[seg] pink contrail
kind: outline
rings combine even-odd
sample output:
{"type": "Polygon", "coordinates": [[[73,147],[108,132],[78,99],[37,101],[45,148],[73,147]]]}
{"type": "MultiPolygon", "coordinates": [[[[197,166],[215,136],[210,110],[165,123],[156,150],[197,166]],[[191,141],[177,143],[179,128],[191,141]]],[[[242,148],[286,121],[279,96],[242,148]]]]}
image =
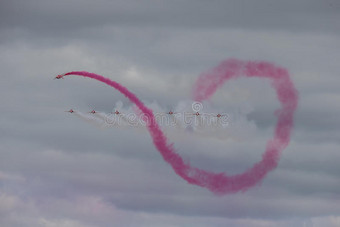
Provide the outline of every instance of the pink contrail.
{"type": "Polygon", "coordinates": [[[103,82],[116,89],[127,97],[133,103],[134,103],[147,118],[147,126],[155,146],[161,154],[166,162],[170,164],[176,173],[188,182],[188,183],[204,187],[217,194],[224,194],[247,190],[252,186],[261,181],[268,172],[276,167],[278,163],[280,152],[288,145],[290,138],[290,132],[293,125],[293,115],[297,105],[297,93],[289,77],[288,73],[285,69],[277,67],[267,62],[245,62],[234,59],[223,61],[220,65],[199,77],[193,89],[193,96],[196,101],[202,101],[211,97],[216,91],[226,80],[244,75],[250,77],[262,77],[271,79],[272,85],[276,90],[278,98],[281,104],[281,108],[277,112],[278,121],[276,127],[274,138],[268,141],[266,148],[261,161],[257,163],[251,168],[240,174],[229,176],[224,173],[215,173],[203,170],[190,166],[189,162],[185,162],[168,141],[155,119],[153,112],[148,108],[138,99],[136,95],[123,86],[116,82],[96,74],[83,71],[72,71],[63,75],[75,75],[87,77],[103,82]]]}

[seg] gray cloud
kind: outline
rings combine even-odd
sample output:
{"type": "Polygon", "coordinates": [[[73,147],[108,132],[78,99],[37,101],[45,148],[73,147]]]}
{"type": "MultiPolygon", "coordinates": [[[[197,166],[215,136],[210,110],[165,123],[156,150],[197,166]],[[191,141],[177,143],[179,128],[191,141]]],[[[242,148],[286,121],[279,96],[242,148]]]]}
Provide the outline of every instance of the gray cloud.
{"type": "Polygon", "coordinates": [[[325,31],[336,31],[336,22],[339,18],[338,14],[340,9],[339,3],[333,0],[321,1],[316,0],[310,1],[290,1],[283,3],[272,3],[271,1],[265,0],[255,2],[251,1],[215,1],[211,3],[203,1],[156,1],[152,0],[144,1],[109,1],[103,0],[94,2],[90,1],[6,1],[2,3],[2,10],[1,15],[2,26],[21,27],[21,26],[54,33],[59,30],[69,30],[87,27],[104,26],[110,24],[129,26],[169,26],[192,27],[226,27],[267,28],[296,30],[303,29],[325,31]]]}
{"type": "MultiPolygon", "coordinates": [[[[339,66],[339,4],[335,1],[290,1],[280,2],[264,1],[122,1],[37,1],[0,1],[0,99],[1,103],[0,128],[0,226],[7,226],[180,226],[300,226],[304,225],[325,226],[339,226],[339,221],[339,123],[339,66]],[[85,112],[94,109],[109,113],[119,99],[127,109],[130,104],[122,95],[108,87],[87,79],[70,77],[63,80],[52,80],[53,76],[70,70],[85,70],[102,74],[122,83],[148,103],[156,103],[162,110],[173,109],[179,102],[190,100],[190,88],[198,75],[229,57],[253,60],[257,59],[274,62],[288,69],[299,92],[299,105],[295,118],[295,127],[290,145],[283,152],[278,168],[269,174],[261,184],[243,193],[218,197],[204,189],[190,185],[176,175],[154,147],[146,130],[116,129],[100,130],[62,111],[74,108],[85,112]]],[[[230,174],[240,173],[260,160],[266,142],[271,136],[276,120],[273,112],[279,105],[268,81],[241,79],[226,83],[206,106],[241,117],[244,123],[237,126],[239,140],[229,140],[192,133],[167,133],[180,154],[195,166],[209,170],[226,172],[230,174]]]]}

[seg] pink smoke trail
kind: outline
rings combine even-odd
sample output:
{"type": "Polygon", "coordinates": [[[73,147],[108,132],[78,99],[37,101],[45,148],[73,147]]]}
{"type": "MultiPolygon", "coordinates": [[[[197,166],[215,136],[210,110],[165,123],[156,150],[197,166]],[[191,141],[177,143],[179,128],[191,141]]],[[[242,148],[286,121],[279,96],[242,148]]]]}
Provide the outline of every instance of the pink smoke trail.
{"type": "Polygon", "coordinates": [[[191,166],[188,162],[184,162],[181,156],[174,150],[173,145],[168,142],[156,121],[153,112],[140,101],[137,96],[118,83],[99,75],[83,71],[72,71],[63,75],[75,75],[87,77],[100,81],[116,89],[124,95],[133,103],[134,103],[147,118],[146,123],[154,144],[162,156],[164,160],[170,164],[176,173],[188,182],[188,183],[204,187],[217,194],[223,194],[244,191],[262,180],[266,174],[277,166],[280,153],[289,143],[290,135],[290,131],[293,125],[293,114],[297,104],[297,93],[292,83],[286,70],[265,62],[244,62],[232,59],[223,62],[218,66],[207,73],[200,76],[195,85],[193,91],[194,99],[198,101],[202,101],[211,97],[215,92],[226,80],[238,77],[244,74],[249,77],[256,76],[272,79],[272,84],[276,90],[278,98],[283,107],[277,112],[278,120],[276,127],[274,138],[268,141],[266,149],[261,161],[257,163],[251,168],[240,174],[228,176],[224,173],[215,173],[199,169],[191,166]]]}

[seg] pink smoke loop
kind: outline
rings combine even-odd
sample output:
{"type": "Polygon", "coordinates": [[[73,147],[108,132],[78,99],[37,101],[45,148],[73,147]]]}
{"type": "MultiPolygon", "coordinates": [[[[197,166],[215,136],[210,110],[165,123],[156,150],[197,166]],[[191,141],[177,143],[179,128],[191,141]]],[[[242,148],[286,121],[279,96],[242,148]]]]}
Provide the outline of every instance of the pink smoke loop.
{"type": "Polygon", "coordinates": [[[243,76],[250,77],[258,77],[270,79],[271,85],[275,88],[278,99],[282,107],[275,112],[278,118],[273,138],[268,141],[261,161],[255,164],[244,172],[240,174],[228,176],[224,173],[215,173],[193,167],[180,156],[169,142],[157,123],[154,116],[153,112],[142,103],[138,97],[123,86],[116,82],[102,76],[96,74],[83,71],[75,71],[64,74],[66,75],[75,75],[87,77],[100,81],[116,89],[128,98],[131,102],[135,104],[139,109],[149,120],[147,126],[155,146],[161,154],[164,160],[170,164],[176,173],[189,183],[207,188],[214,193],[219,195],[244,191],[255,185],[263,179],[268,172],[272,170],[277,166],[281,151],[288,145],[293,124],[293,118],[294,112],[297,107],[298,94],[293,84],[287,71],[268,62],[243,61],[235,59],[230,59],[222,62],[216,67],[201,75],[196,82],[193,89],[193,98],[197,101],[201,101],[209,99],[224,82],[230,79],[243,76]]]}

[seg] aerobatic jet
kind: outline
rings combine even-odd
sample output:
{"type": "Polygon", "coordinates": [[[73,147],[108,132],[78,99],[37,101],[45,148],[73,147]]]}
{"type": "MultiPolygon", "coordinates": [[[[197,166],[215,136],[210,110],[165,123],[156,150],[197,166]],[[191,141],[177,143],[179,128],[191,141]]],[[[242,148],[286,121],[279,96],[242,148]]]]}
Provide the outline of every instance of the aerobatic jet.
{"type": "Polygon", "coordinates": [[[117,110],[116,109],[115,111],[110,113],[117,115],[122,114],[117,110]]]}
{"type": "Polygon", "coordinates": [[[62,74],[57,76],[53,79],[65,79],[63,77],[66,75],[62,74]]]}
{"type": "Polygon", "coordinates": [[[217,114],[215,117],[219,118],[223,116],[228,116],[225,114],[217,114]]]}
{"type": "Polygon", "coordinates": [[[175,113],[173,111],[169,111],[168,113],[167,111],[167,114],[172,115],[175,113]]]}
{"type": "Polygon", "coordinates": [[[198,116],[202,115],[198,112],[195,113],[193,113],[193,115],[198,116]]]}
{"type": "Polygon", "coordinates": [[[171,109],[169,112],[163,112],[158,114],[163,115],[173,115],[177,114],[177,112],[173,112],[171,109]]]}

